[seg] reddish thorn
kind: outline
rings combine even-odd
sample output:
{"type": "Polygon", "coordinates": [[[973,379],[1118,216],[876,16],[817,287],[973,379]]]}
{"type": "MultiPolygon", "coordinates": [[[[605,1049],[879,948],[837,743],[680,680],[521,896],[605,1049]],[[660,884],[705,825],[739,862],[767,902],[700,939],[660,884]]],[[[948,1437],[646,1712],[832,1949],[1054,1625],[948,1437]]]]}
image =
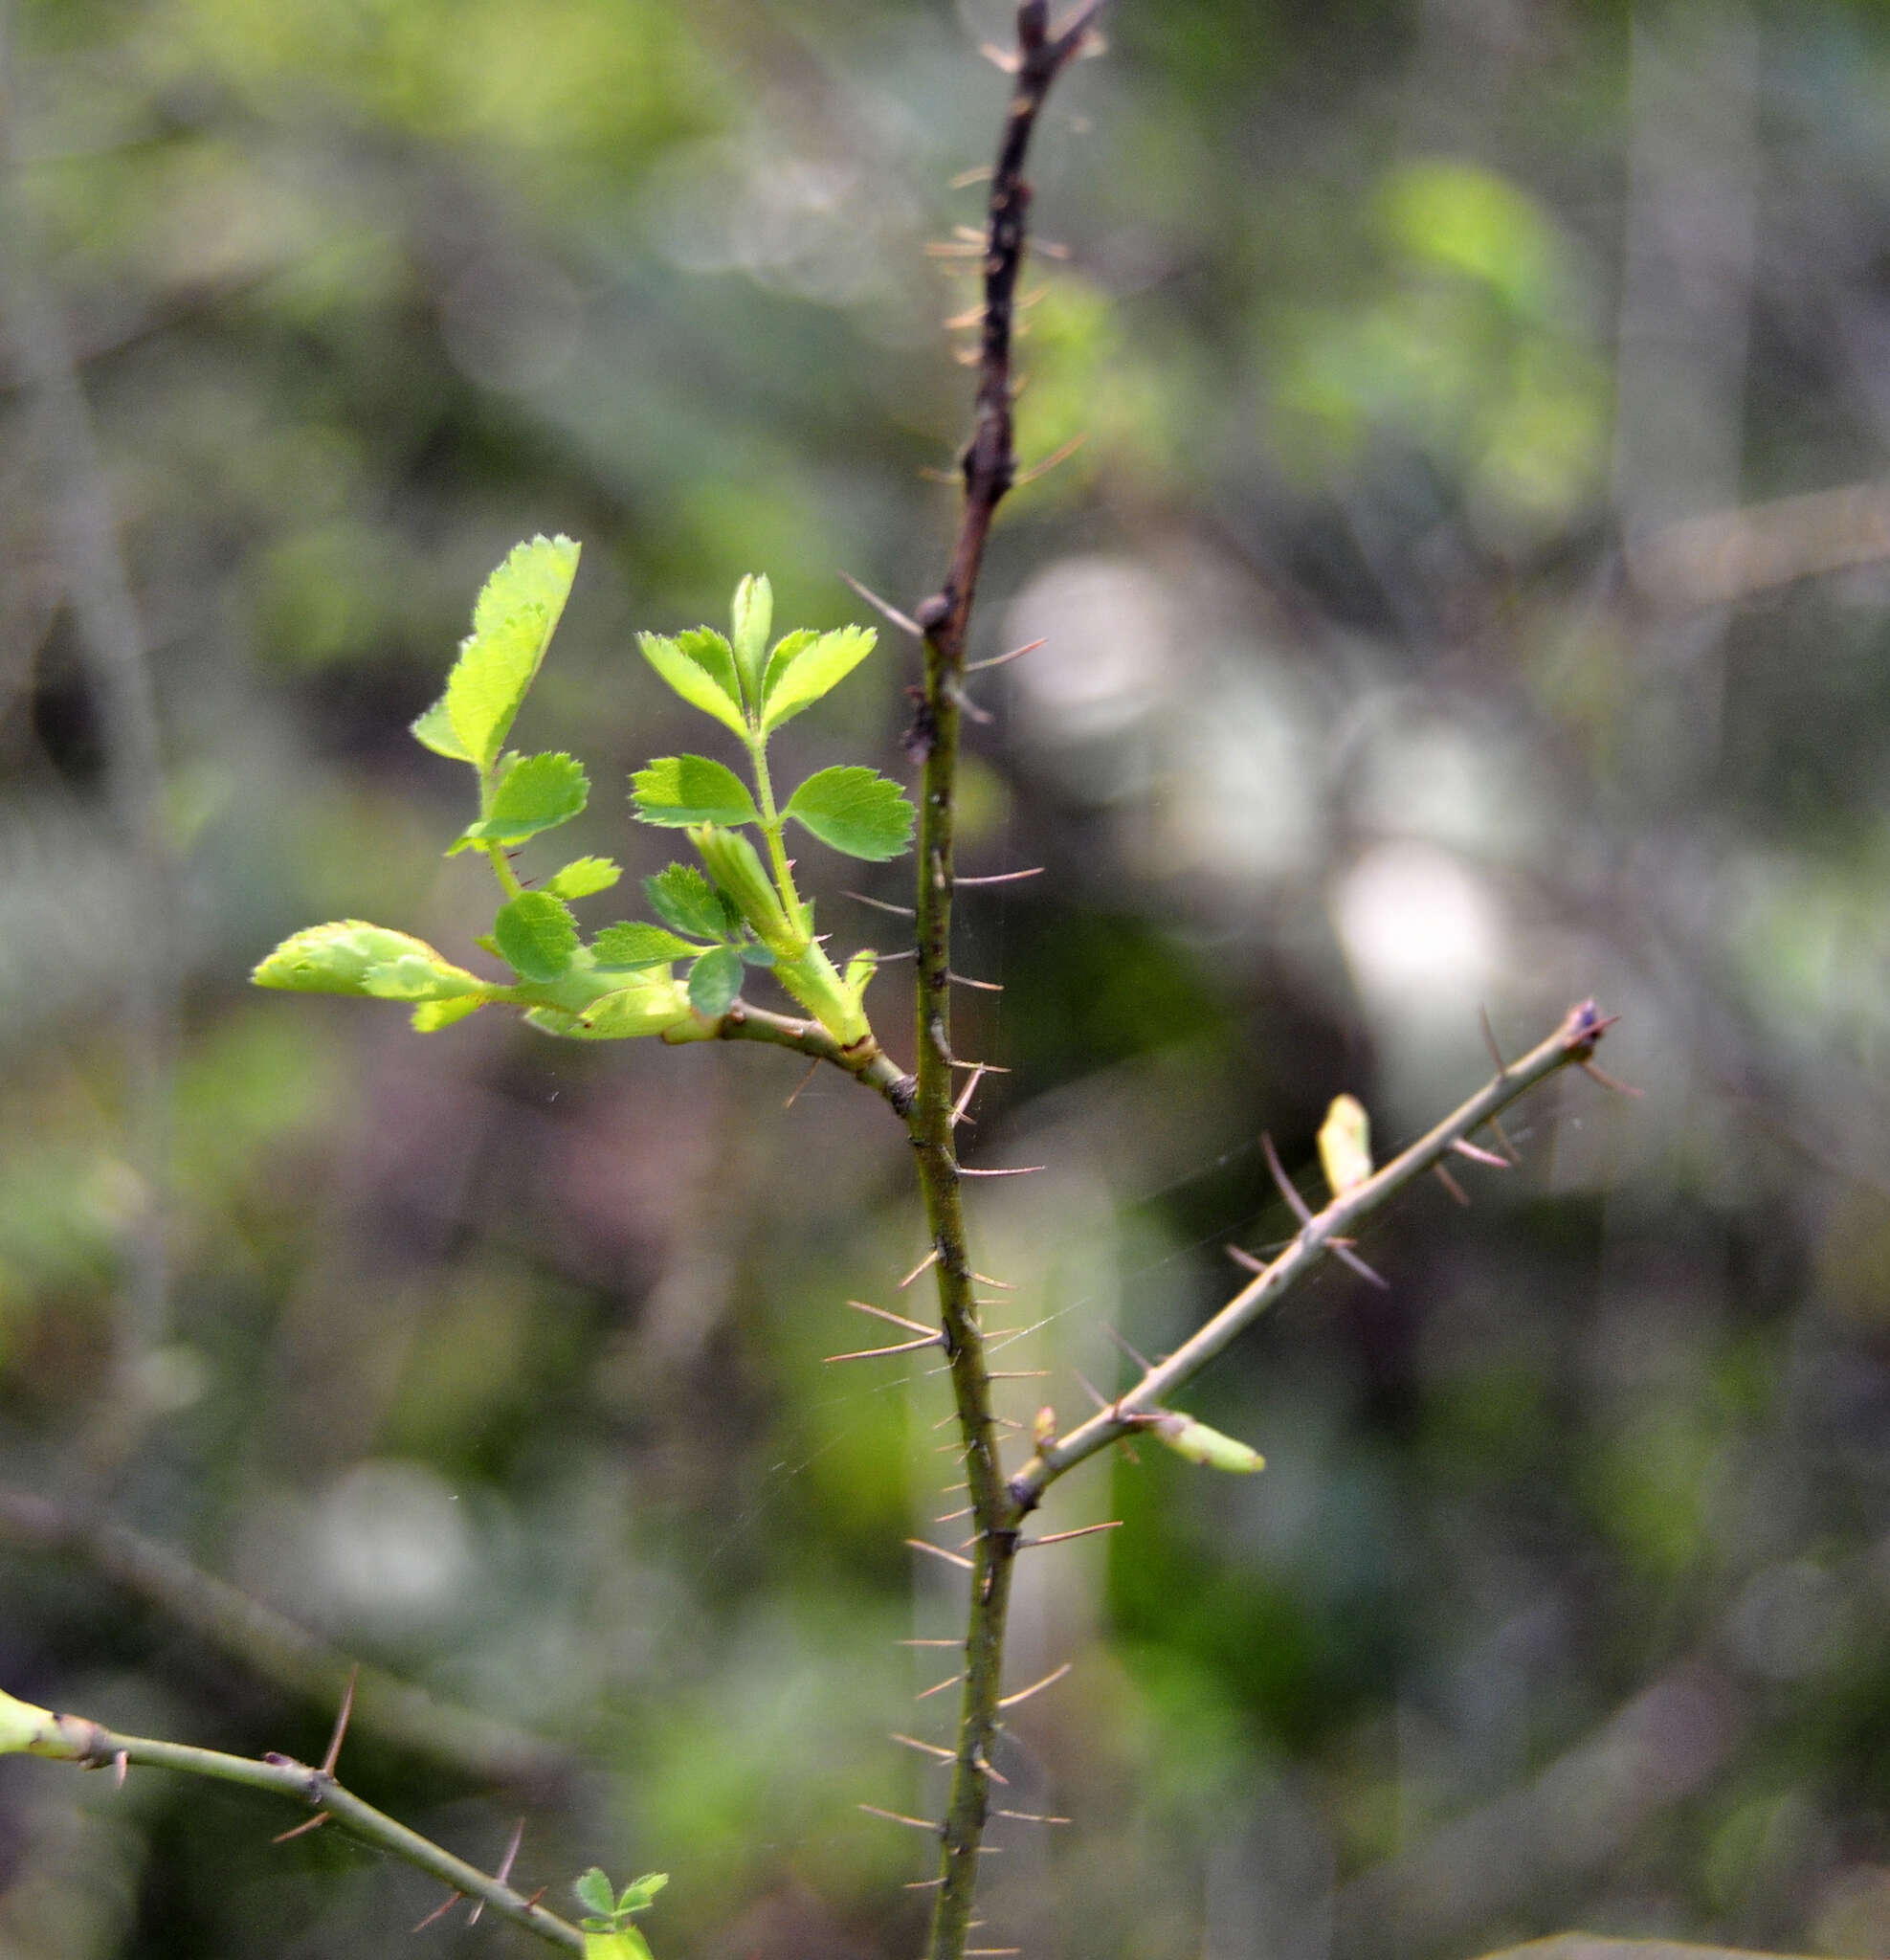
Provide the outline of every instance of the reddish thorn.
{"type": "Polygon", "coordinates": [[[414,1933],[418,1933],[444,1917],[457,1904],[466,1896],[462,1892],[454,1891],[442,1904],[427,1915],[411,1929],[414,1933]]]}
{"type": "Polygon", "coordinates": [[[284,1843],[321,1827],[328,1821],[328,1813],[321,1812],[312,1817],[271,1838],[272,1843],[278,1844],[284,1843]]]}
{"type": "Polygon", "coordinates": [[[326,1753],[321,1767],[323,1775],[332,1777],[351,1714],[359,1673],[358,1663],[350,1671],[347,1683],[326,1753]]]}

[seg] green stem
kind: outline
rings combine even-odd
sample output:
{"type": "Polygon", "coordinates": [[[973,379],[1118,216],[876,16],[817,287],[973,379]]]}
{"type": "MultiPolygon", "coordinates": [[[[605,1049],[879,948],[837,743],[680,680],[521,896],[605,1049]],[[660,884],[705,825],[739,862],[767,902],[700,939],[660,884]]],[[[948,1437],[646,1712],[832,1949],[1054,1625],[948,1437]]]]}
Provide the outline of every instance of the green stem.
{"type": "MultiPolygon", "coordinates": [[[[522,884],[513,872],[503,848],[496,843],[485,843],[481,847],[507,900],[517,899],[522,893],[522,884]]],[[[491,767],[478,768],[480,821],[489,817],[497,781],[497,763],[491,767]]]]}
{"type": "Polygon", "coordinates": [[[785,819],[777,813],[766,756],[766,739],[756,736],[748,740],[762,818],[761,827],[767,843],[769,861],[790,921],[797,932],[805,934],[804,916],[784,842],[785,819]]]}
{"type": "Polygon", "coordinates": [[[515,899],[522,895],[523,886],[512,870],[503,848],[496,844],[487,844],[482,847],[492,866],[496,877],[508,900],[515,899]]]}

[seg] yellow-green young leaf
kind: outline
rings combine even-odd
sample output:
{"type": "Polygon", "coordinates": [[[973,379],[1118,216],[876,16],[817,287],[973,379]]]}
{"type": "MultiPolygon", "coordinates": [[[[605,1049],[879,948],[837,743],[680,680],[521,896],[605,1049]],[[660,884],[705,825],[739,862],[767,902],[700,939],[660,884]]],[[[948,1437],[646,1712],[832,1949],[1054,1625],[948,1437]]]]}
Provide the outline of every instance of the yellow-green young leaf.
{"type": "Polygon", "coordinates": [[[759,813],[748,790],[733,772],[718,761],[695,755],[656,758],[632,777],[632,799],[640,819],[653,825],[680,828],[705,822],[728,826],[760,822],[759,813]]]}
{"type": "Polygon", "coordinates": [[[784,641],[770,660],[765,687],[762,720],[763,733],[768,733],[828,692],[873,651],[878,636],[874,630],[851,626],[822,635],[785,660],[780,657],[788,643],[784,641]]]}
{"type": "Polygon", "coordinates": [[[556,752],[513,758],[499,782],[484,817],[468,827],[454,851],[468,842],[515,844],[568,821],[582,813],[588,800],[589,783],[582,766],[567,753],[556,752]]]}
{"type": "Polygon", "coordinates": [[[658,1035],[692,1017],[688,990],[671,977],[664,969],[638,977],[629,985],[589,1001],[580,1013],[546,1008],[534,1010],[525,1016],[526,1022],[541,1031],[567,1037],[598,1040],[629,1038],[658,1035]]]}
{"type": "Polygon", "coordinates": [[[55,1718],[51,1711],[22,1702],[0,1691],[0,1754],[30,1750],[53,1733],[55,1718]]]}
{"type": "Polygon", "coordinates": [[[672,638],[649,633],[638,634],[638,645],[646,659],[670,687],[685,701],[745,739],[748,731],[732,653],[725,639],[706,629],[700,629],[672,638]]]}
{"type": "Polygon", "coordinates": [[[1252,1473],[1264,1469],[1264,1458],[1251,1447],[1226,1436],[1179,1412],[1164,1411],[1155,1415],[1149,1425],[1162,1442],[1190,1462],[1230,1472],[1252,1473]]]}
{"type": "Polygon", "coordinates": [[[820,638],[820,635],[812,629],[799,629],[786,635],[775,645],[768,657],[762,684],[761,698],[765,707],[789,666],[820,638]]]}
{"type": "Polygon", "coordinates": [[[478,995],[467,995],[448,1000],[424,1001],[415,1007],[411,1018],[412,1027],[420,1033],[437,1032],[468,1016],[486,1004],[485,998],[478,995]]]}
{"type": "Polygon", "coordinates": [[[525,980],[540,982],[553,981],[569,968],[580,944],[575,920],[562,901],[545,892],[525,892],[500,907],[495,919],[494,935],[500,956],[525,980]]]}
{"type": "MultiPolygon", "coordinates": [[[[579,546],[567,538],[546,539],[541,536],[516,547],[486,583],[475,607],[473,633],[463,641],[441,703],[446,724],[462,756],[484,770],[494,763],[539,666],[566,602],[578,563],[579,546]]],[[[438,727],[431,709],[415,727],[424,742],[438,727]]]]}
{"type": "Polygon", "coordinates": [[[411,724],[411,732],[423,746],[447,758],[471,763],[475,760],[466,750],[454,731],[447,713],[444,698],[434,702],[411,724]]]}
{"type": "Polygon", "coordinates": [[[586,1931],[583,1936],[585,1943],[585,1960],[653,1960],[651,1949],[638,1929],[632,1925],[611,1931],[586,1931]]]}
{"type": "Polygon", "coordinates": [[[391,991],[387,997],[412,999],[446,998],[478,990],[485,983],[449,962],[427,943],[407,934],[352,919],[305,928],[278,945],[252,972],[253,983],[269,989],[367,995],[376,992],[370,977],[387,970],[401,977],[389,982],[397,990],[423,969],[437,983],[423,992],[391,991]]]}
{"type": "Polygon", "coordinates": [[[418,1003],[449,1001],[479,994],[485,987],[476,976],[438,961],[437,957],[411,953],[369,968],[363,977],[363,991],[370,997],[418,1003]]]}
{"type": "Polygon", "coordinates": [[[1362,1103],[1348,1093],[1333,1099],[1316,1140],[1325,1179],[1334,1197],[1342,1196],[1370,1177],[1373,1169],[1369,1147],[1369,1118],[1362,1103]]]}
{"type": "Polygon", "coordinates": [[[877,969],[878,955],[875,949],[861,949],[850,960],[844,971],[843,984],[856,1002],[860,1001],[877,969]]]}
{"type": "Polygon", "coordinates": [[[862,859],[878,861],[900,856],[909,845],[916,815],[913,807],[898,785],[864,767],[847,766],[825,768],[799,785],[784,812],[831,847],[862,859]]]}
{"type": "Polygon", "coordinates": [[[563,867],[547,880],[543,888],[553,896],[569,901],[594,895],[614,886],[621,877],[621,869],[611,858],[590,856],[574,860],[563,867]]]}
{"type": "Polygon", "coordinates": [[[745,576],[737,588],[732,605],[733,651],[746,700],[759,701],[773,612],[773,598],[770,583],[765,574],[745,576]]]}
{"type": "Polygon", "coordinates": [[[634,969],[668,964],[683,958],[694,958],[703,947],[656,925],[640,922],[627,922],[609,926],[599,933],[591,946],[595,967],[600,969],[634,969]]]}

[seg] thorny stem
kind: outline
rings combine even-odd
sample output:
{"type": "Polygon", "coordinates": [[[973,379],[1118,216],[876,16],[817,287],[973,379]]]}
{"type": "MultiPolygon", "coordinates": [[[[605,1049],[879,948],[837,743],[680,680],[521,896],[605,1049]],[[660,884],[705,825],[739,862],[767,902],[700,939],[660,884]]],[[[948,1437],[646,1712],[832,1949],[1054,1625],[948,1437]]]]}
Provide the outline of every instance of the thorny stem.
{"type": "Polygon", "coordinates": [[[717,1039],[756,1041],[790,1049],[812,1060],[831,1062],[884,1097],[898,1116],[908,1120],[914,1104],[915,1080],[874,1043],[868,1049],[847,1048],[819,1021],[799,1019],[758,1007],[739,998],[722,1016],[715,1029],[717,1039]]]}
{"type": "Polygon", "coordinates": [[[1006,1617],[1021,1512],[1005,1486],[998,1455],[989,1370],[977,1315],[953,1136],[949,984],[956,776],[967,628],[984,551],[997,506],[1016,479],[1012,413],[1012,336],[1015,289],[1023,258],[1030,190],[1022,170],[1039,113],[1056,78],[1080,51],[1101,0],[1088,0],[1051,33],[1046,0],[1023,0],[1017,11],[1018,57],[1011,100],[990,186],[979,373],[972,432],[962,457],[965,504],[945,583],[914,613],[924,641],[924,689],[909,746],[923,761],[918,848],[917,1090],[908,1124],[934,1248],[941,1316],[976,1528],[966,1665],[950,1796],[944,1824],[940,1881],[928,1943],[929,1960],[962,1960],[969,1927],[989,1797],[988,1765],[997,1727],[1006,1617]]]}
{"type": "Polygon", "coordinates": [[[1503,1108],[1563,1068],[1587,1064],[1610,1022],[1591,1000],[1572,1009],[1557,1031],[1531,1052],[1501,1072],[1419,1141],[1310,1218],[1281,1253],[1190,1339],[1102,1411],[1067,1436],[1044,1444],[1009,1484],[1009,1494],[1019,1519],[1036,1507],[1050,1484],[1077,1464],[1142,1427],[1167,1395],[1183,1386],[1317,1266],[1337,1242],[1345,1242],[1358,1224],[1443,1159],[1503,1108]]]}
{"type": "Polygon", "coordinates": [[[79,1716],[60,1715],[52,1719],[51,1732],[32,1747],[32,1752],[93,1769],[127,1764],[165,1768],[286,1795],[334,1818],[351,1834],[425,1871],[460,1895],[478,1902],[550,1945],[582,1955],[586,1945],[580,1929],[500,1880],[484,1873],[361,1799],[339,1784],[331,1771],[275,1755],[253,1759],[193,1747],[119,1734],[79,1716]]]}

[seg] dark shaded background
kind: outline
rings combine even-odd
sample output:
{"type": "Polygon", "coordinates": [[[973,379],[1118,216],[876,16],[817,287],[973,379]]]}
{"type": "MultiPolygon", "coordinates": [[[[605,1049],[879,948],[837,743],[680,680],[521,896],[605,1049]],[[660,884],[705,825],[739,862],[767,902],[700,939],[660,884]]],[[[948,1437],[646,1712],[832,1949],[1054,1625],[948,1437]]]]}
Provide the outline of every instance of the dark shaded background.
{"type": "MultiPolygon", "coordinates": [[[[1370,1236],[1388,1296],[1334,1267],[1201,1383],[1192,1407],[1268,1452],[1264,1477],[1223,1480],[1151,1451],[1068,1479],[1051,1523],[1125,1522],[1026,1567],[1013,1676],[1075,1669],[1016,1715],[1013,1804],[1074,1821],[999,1836],[989,1942],[1034,1954],[1426,1960],[1568,1926],[1890,1953],[1890,669],[1884,660],[1890,411],[1890,20],[1862,3],[1118,0],[1108,54],[1070,77],[1041,135],[1031,339],[1024,449],[1087,446],[1005,509],[976,652],[1050,635],[985,689],[966,868],[1049,870],[967,901],[960,966],[1008,989],[964,999],[960,1048],[1010,1067],[980,1098],[973,1161],[1050,1168],[976,1192],[981,1268],[1016,1283],[1015,1415],[1123,1375],[1106,1328],[1160,1350],[1231,1290],[1222,1246],[1281,1234],[1258,1134],[1302,1173],[1328,1097],[1364,1096],[1383,1148],[1422,1129],[1488,1071],[1478,1011],[1518,1050],[1589,992],[1624,1016],[1603,1058],[1639,1101],[1570,1076],[1517,1116],[1518,1172],[1462,1167],[1471,1210],[1427,1185],[1370,1236]]],[[[490,887],[441,847],[466,818],[459,771],[411,744],[486,569],[534,530],[580,536],[584,568],[521,738],[582,754],[599,790],[578,844],[655,870],[666,840],[624,820],[624,771],[705,733],[634,658],[631,633],[720,619],[740,573],[770,571],[784,627],[861,616],[837,567],[910,604],[937,580],[968,390],[939,322],[973,302],[965,260],[924,253],[973,223],[1003,87],[975,51],[1010,15],[986,0],[16,0],[10,24],[0,546],[0,1677],[15,1693],[178,1739],[320,1754],[331,1710],[126,1583],[125,1541],[50,1550],[74,1517],[102,1511],[366,1658],[555,1747],[522,1792],[361,1720],[343,1763],[361,1791],[488,1863],[525,1811],[524,1882],[668,1868],[656,1950],[717,1960],[912,1951],[928,1847],[855,1808],[936,1809],[935,1772],[883,1737],[945,1732],[948,1656],[892,1644],[957,1628],[954,1576],[901,1548],[942,1511],[944,1388],[921,1365],[823,1370],[922,1250],[905,1143],[881,1103],[766,1050],[556,1045],[491,1014],[424,1039],[391,1008],[255,994],[248,967],[296,925],[365,915],[470,956],[490,887]]],[[[15,1760],[0,1775],[0,1951],[22,1960],[525,1950],[503,1927],[406,1932],[438,1892],[325,1831],[274,1849],[278,1805],[146,1771],[111,1783],[15,1760]]],[[[784,738],[789,766],[898,759],[911,654],[891,637],[854,683],[784,738]]],[[[903,872],[806,853],[825,926],[884,947],[903,872]]],[[[873,1009],[904,1054],[902,972],[886,969],[873,1009]]]]}

